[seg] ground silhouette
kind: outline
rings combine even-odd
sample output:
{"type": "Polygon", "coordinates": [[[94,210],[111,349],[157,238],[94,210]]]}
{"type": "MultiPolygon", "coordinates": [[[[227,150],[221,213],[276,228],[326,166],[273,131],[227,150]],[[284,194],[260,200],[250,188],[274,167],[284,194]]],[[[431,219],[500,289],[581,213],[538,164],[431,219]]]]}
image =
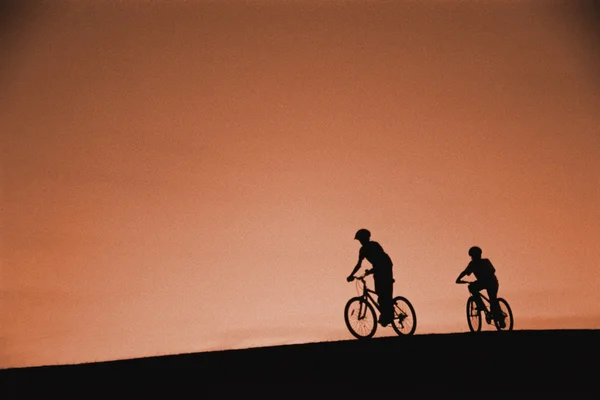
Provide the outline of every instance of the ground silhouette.
{"type": "Polygon", "coordinates": [[[79,398],[95,395],[105,395],[118,398],[152,396],[163,393],[202,398],[207,393],[257,395],[272,393],[287,397],[301,392],[315,395],[386,391],[400,394],[407,392],[479,392],[483,395],[497,391],[524,392],[597,392],[597,364],[600,354],[600,330],[525,330],[506,332],[489,331],[473,333],[436,334],[316,343],[174,355],[71,365],[19,368],[0,370],[1,387],[7,398],[28,398],[34,395],[46,397],[79,398]]]}

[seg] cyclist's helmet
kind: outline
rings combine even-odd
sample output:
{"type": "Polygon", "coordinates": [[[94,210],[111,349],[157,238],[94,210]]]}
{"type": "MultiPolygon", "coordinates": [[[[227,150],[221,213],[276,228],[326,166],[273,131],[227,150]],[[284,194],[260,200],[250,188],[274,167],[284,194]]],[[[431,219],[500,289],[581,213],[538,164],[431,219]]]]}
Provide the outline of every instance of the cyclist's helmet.
{"type": "Polygon", "coordinates": [[[482,252],[482,250],[481,248],[477,246],[474,246],[470,248],[468,252],[469,256],[474,257],[481,256],[482,252]]]}
{"type": "Polygon", "coordinates": [[[369,230],[365,229],[359,229],[356,233],[354,238],[357,240],[361,241],[364,240],[370,240],[370,238],[371,234],[369,230]]]}

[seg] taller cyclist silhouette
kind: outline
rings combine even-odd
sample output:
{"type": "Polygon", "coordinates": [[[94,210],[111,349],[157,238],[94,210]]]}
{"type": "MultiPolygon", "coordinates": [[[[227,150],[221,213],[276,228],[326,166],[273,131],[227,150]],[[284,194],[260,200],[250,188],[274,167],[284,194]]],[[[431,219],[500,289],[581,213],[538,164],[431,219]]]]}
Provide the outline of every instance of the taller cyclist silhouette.
{"type": "Polygon", "coordinates": [[[379,322],[384,327],[388,325],[393,319],[393,264],[391,259],[378,242],[371,240],[371,234],[369,230],[365,229],[359,229],[356,233],[354,239],[359,241],[361,245],[359,252],[358,262],[347,279],[349,283],[354,279],[354,275],[361,267],[364,258],[372,265],[372,269],[367,271],[367,273],[372,273],[374,277],[375,288],[381,308],[381,312],[379,322]]]}

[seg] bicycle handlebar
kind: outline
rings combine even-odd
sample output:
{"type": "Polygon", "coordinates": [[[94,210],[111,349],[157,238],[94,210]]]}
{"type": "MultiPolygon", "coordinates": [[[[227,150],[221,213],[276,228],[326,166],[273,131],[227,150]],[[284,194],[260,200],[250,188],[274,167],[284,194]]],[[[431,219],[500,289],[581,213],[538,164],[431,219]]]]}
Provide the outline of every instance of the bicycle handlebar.
{"type": "Polygon", "coordinates": [[[364,281],[364,280],[368,275],[372,275],[373,273],[372,269],[370,269],[366,271],[365,272],[363,275],[359,276],[353,276],[353,280],[359,280],[364,281]]]}

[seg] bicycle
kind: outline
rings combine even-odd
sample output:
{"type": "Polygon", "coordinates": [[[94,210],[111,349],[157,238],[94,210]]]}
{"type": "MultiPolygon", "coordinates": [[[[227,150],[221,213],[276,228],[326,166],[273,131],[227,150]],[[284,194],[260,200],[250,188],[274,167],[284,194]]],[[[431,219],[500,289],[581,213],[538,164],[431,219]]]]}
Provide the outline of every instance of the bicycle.
{"type": "MultiPolygon", "coordinates": [[[[479,291],[477,295],[471,294],[466,303],[466,313],[468,325],[471,332],[477,332],[481,331],[482,325],[482,311],[485,316],[485,320],[488,325],[494,324],[495,328],[499,331],[512,331],[514,326],[514,321],[512,311],[507,301],[503,298],[497,298],[500,310],[502,314],[500,319],[495,317],[491,310],[491,304],[489,298],[484,295],[479,291]],[[484,306],[483,310],[479,309],[477,305],[476,296],[480,297],[484,306]],[[505,325],[503,328],[500,323],[501,317],[504,318],[505,325]]],[[[467,284],[472,282],[462,280],[457,282],[459,284],[467,284]]]]}
{"type": "MultiPolygon", "coordinates": [[[[373,337],[377,329],[378,324],[375,309],[381,314],[381,309],[379,304],[372,295],[377,293],[368,287],[365,278],[368,274],[355,278],[359,295],[348,300],[345,307],[344,314],[346,326],[352,335],[359,339],[368,339],[373,337]]],[[[400,336],[404,336],[413,335],[416,329],[417,320],[414,308],[407,298],[400,296],[393,298],[394,308],[394,315],[391,324],[395,332],[400,336]]]]}

